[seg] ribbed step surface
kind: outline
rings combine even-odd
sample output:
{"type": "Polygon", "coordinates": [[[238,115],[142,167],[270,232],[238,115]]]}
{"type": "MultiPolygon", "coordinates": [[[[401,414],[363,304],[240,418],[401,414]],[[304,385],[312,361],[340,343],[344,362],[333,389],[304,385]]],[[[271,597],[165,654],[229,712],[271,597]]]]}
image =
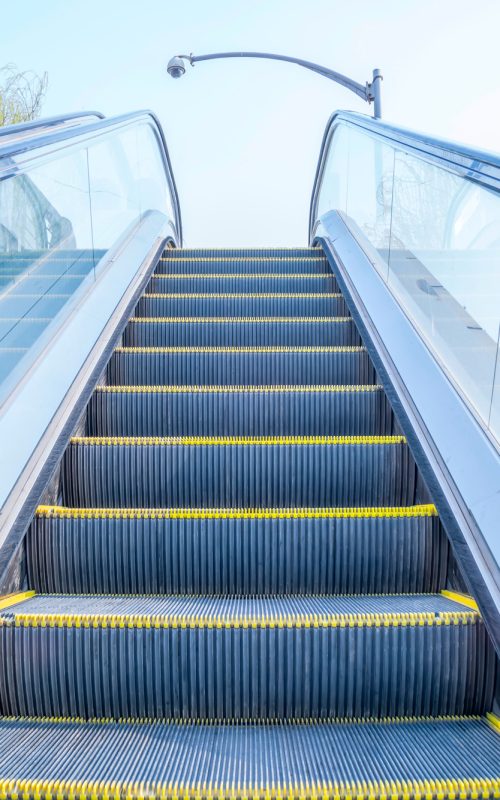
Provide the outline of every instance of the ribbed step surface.
{"type": "Polygon", "coordinates": [[[161,273],[156,273],[152,277],[148,287],[148,292],[153,293],[269,293],[334,293],[339,291],[337,281],[333,275],[319,274],[281,273],[277,274],[213,274],[201,275],[193,274],[189,275],[161,273]]]}
{"type": "Polygon", "coordinates": [[[113,386],[97,388],[90,401],[87,418],[87,434],[91,436],[236,436],[389,435],[395,432],[393,415],[383,390],[377,385],[308,387],[304,386],[260,386],[240,387],[216,386],[194,387],[185,386],[169,387],[113,386]]]}
{"type": "Polygon", "coordinates": [[[185,348],[117,348],[108,363],[108,383],[119,385],[256,385],[276,385],[299,384],[307,385],[354,384],[372,384],[377,381],[374,369],[365,348],[357,346],[326,346],[322,347],[250,347],[219,348],[215,347],[185,348]]]}
{"type": "Polygon", "coordinates": [[[499,790],[500,737],[493,718],[457,718],[434,720],[339,721],[293,724],[200,724],[134,721],[85,723],[59,720],[5,719],[0,722],[0,772],[4,777],[0,789],[8,800],[24,792],[28,797],[40,793],[48,800],[77,796],[85,800],[105,796],[162,800],[210,798],[228,800],[234,796],[246,800],[289,798],[293,800],[335,800],[387,798],[394,800],[470,797],[494,798],[499,790]],[[31,758],[25,759],[28,748],[31,758]]]}
{"type": "MultiPolygon", "coordinates": [[[[459,592],[465,585],[428,490],[413,459],[330,265],[321,248],[243,249],[166,250],[160,259],[88,406],[86,416],[64,454],[48,505],[40,507],[28,532],[21,559],[25,592],[0,599],[0,760],[0,800],[486,800],[500,797],[500,720],[489,712],[498,710],[498,662],[474,599],[459,592]]],[[[0,263],[0,283],[13,281],[7,313],[0,312],[0,359],[22,359],[33,332],[39,333],[93,265],[87,250],[82,260],[42,262],[29,275],[15,259],[0,263]]]]}
{"type": "Polygon", "coordinates": [[[139,301],[137,307],[137,317],[151,317],[155,316],[166,317],[176,316],[181,317],[212,317],[216,316],[229,317],[284,317],[293,316],[304,317],[347,316],[349,312],[344,298],[339,294],[313,294],[307,295],[302,293],[248,294],[177,294],[145,293],[139,301]]]}
{"type": "Polygon", "coordinates": [[[422,592],[435,592],[444,584],[449,554],[448,542],[432,505],[395,509],[361,509],[219,510],[215,512],[191,509],[157,509],[89,510],[42,507],[30,529],[27,544],[29,585],[39,592],[134,594],[162,593],[173,594],[340,594],[422,592]]]}
{"type": "Polygon", "coordinates": [[[304,248],[212,248],[189,248],[169,249],[164,251],[162,260],[177,260],[196,259],[196,261],[217,260],[226,260],[242,259],[256,261],[280,260],[295,263],[300,260],[308,260],[312,259],[326,261],[325,255],[321,247],[308,247],[304,248]]]}
{"type": "Polygon", "coordinates": [[[416,467],[403,437],[346,437],[263,439],[207,439],[74,438],[66,451],[62,467],[62,496],[64,505],[95,507],[262,507],[400,506],[418,503],[416,467]]]}
{"type": "Polygon", "coordinates": [[[3,714],[126,718],[131,716],[248,719],[323,718],[333,716],[386,716],[458,714],[492,708],[496,661],[487,646],[485,630],[477,612],[440,595],[342,596],[117,596],[39,595],[3,610],[0,615],[0,703],[3,714]]]}
{"type": "Polygon", "coordinates": [[[308,318],[249,318],[245,319],[217,318],[192,318],[188,319],[172,318],[156,318],[132,318],[125,331],[123,342],[125,346],[279,346],[360,346],[361,340],[352,318],[324,318],[320,319],[308,318]]]}

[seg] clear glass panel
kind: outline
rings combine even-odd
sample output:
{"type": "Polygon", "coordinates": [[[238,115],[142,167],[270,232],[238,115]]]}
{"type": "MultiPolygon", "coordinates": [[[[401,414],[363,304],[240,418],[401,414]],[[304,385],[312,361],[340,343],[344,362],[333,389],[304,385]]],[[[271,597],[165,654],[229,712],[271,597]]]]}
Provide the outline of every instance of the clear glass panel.
{"type": "Polygon", "coordinates": [[[340,123],[334,132],[318,197],[318,217],[334,209],[345,211],[381,255],[388,269],[381,268],[381,274],[422,336],[471,405],[500,440],[500,358],[498,349],[500,325],[500,194],[422,157],[411,155],[400,147],[384,142],[376,136],[346,123],[340,123]]]}
{"type": "Polygon", "coordinates": [[[95,279],[100,260],[108,249],[118,244],[148,214],[159,213],[174,224],[175,218],[168,179],[156,135],[149,121],[141,120],[114,130],[106,130],[89,140],[83,136],[65,143],[62,151],[51,152],[50,147],[42,147],[35,152],[44,158],[39,167],[23,168],[22,160],[0,160],[0,403],[20,378],[70,310],[69,302],[78,288],[90,286],[95,279]],[[14,166],[18,174],[11,175],[14,166]]]}
{"type": "Polygon", "coordinates": [[[493,390],[490,417],[490,428],[492,432],[500,442],[500,328],[497,343],[497,359],[495,373],[495,380],[493,390]]]}
{"type": "Polygon", "coordinates": [[[500,282],[497,277],[500,260],[500,197],[440,167],[398,151],[395,164],[392,221],[389,266],[389,285],[434,351],[484,420],[488,420],[496,358],[498,329],[500,321],[500,282]]]}
{"type": "Polygon", "coordinates": [[[351,128],[349,132],[349,167],[347,193],[347,213],[357,224],[375,248],[387,259],[390,241],[391,209],[394,163],[394,150],[375,139],[370,139],[351,128]]]}
{"type": "Polygon", "coordinates": [[[155,210],[163,213],[172,221],[175,217],[172,201],[165,173],[165,168],[154,131],[150,126],[145,125],[137,128],[138,170],[137,177],[139,189],[141,212],[143,216],[149,211],[155,210]]]}
{"type": "Polygon", "coordinates": [[[94,254],[92,241],[86,152],[78,151],[23,174],[0,181],[0,385],[16,366],[20,367],[28,351],[82,282],[94,277],[94,254]]]}
{"type": "Polygon", "coordinates": [[[342,126],[335,130],[331,140],[322,180],[321,190],[318,201],[318,217],[333,209],[341,210],[345,212],[347,207],[347,183],[349,171],[349,128],[342,126]]]}
{"type": "Polygon", "coordinates": [[[138,165],[137,134],[135,129],[129,129],[115,136],[106,138],[88,149],[89,172],[92,209],[94,246],[99,249],[108,250],[128,230],[139,221],[141,212],[139,187],[137,183],[138,165]]]}

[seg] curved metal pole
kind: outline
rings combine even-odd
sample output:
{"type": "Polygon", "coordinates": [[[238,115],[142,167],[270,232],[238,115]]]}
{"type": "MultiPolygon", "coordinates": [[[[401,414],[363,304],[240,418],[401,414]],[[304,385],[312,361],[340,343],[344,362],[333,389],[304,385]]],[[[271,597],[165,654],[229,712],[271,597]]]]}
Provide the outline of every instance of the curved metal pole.
{"type": "Polygon", "coordinates": [[[236,52],[231,52],[207,54],[198,56],[183,54],[173,57],[177,59],[187,59],[192,66],[197,62],[225,58],[262,58],[289,62],[303,67],[319,74],[345,87],[367,102],[374,102],[374,118],[381,118],[380,82],[383,78],[379,69],[373,70],[373,79],[371,83],[361,84],[342,74],[312,62],[289,56],[262,52],[246,51],[236,52]]]}

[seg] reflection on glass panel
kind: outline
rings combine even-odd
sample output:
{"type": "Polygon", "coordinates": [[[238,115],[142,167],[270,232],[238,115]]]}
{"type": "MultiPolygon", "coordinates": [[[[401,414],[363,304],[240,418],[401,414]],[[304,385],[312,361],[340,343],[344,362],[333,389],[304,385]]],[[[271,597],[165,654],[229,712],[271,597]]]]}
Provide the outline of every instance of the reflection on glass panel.
{"type": "Polygon", "coordinates": [[[175,217],[172,202],[168,188],[164,165],[155,135],[151,127],[144,125],[137,129],[138,168],[137,173],[141,211],[142,216],[149,211],[154,210],[160,211],[173,221],[175,217]]]}
{"type": "Polygon", "coordinates": [[[345,211],[381,255],[384,263],[379,269],[381,274],[422,336],[484,422],[500,440],[500,360],[498,354],[500,320],[500,194],[420,156],[412,155],[372,134],[347,123],[340,123],[334,131],[318,196],[318,217],[332,210],[345,211]]]}
{"type": "MultiPolygon", "coordinates": [[[[102,133],[99,137],[77,142],[70,151],[52,153],[40,149],[45,161],[43,165],[0,179],[0,403],[23,374],[69,310],[68,302],[83,283],[87,286],[95,279],[100,260],[107,250],[120,242],[150,212],[160,213],[172,222],[175,218],[168,179],[156,136],[149,122],[145,121],[102,133]]],[[[1,164],[4,175],[17,165],[3,158],[1,164]]]]}
{"type": "Polygon", "coordinates": [[[488,419],[496,357],[498,328],[500,319],[500,283],[497,278],[500,250],[491,226],[500,218],[500,198],[452,173],[417,158],[398,152],[395,161],[392,224],[389,266],[389,284],[425,337],[483,418],[488,419]]]}
{"type": "Polygon", "coordinates": [[[330,146],[323,174],[321,191],[318,201],[318,217],[335,208],[345,212],[347,205],[348,154],[349,138],[349,129],[343,126],[335,130],[333,137],[330,141],[330,146]]]}
{"type": "Polygon", "coordinates": [[[82,151],[58,159],[32,170],[27,174],[18,174],[0,181],[0,384],[17,365],[22,366],[22,360],[82,281],[93,274],[94,260],[91,232],[86,153],[82,151]]]}
{"type": "Polygon", "coordinates": [[[500,326],[497,343],[497,356],[495,372],[495,379],[493,388],[489,423],[491,431],[500,442],[500,326]]]}
{"type": "Polygon", "coordinates": [[[369,139],[352,128],[349,132],[349,169],[347,193],[347,215],[354,219],[372,244],[386,257],[389,249],[391,218],[391,208],[394,160],[394,150],[375,139],[369,139]]]}
{"type": "Polygon", "coordinates": [[[94,247],[108,249],[135,223],[140,219],[140,204],[139,189],[136,181],[138,168],[137,135],[135,128],[123,131],[115,136],[106,138],[88,149],[89,174],[91,194],[94,247]]]}

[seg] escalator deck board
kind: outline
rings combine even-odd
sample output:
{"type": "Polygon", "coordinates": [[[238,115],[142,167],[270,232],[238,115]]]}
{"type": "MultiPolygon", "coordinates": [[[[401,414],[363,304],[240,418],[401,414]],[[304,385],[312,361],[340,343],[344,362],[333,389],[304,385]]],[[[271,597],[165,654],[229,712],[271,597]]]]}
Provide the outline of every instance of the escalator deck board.
{"type": "Polygon", "coordinates": [[[499,793],[500,736],[493,718],[446,718],[438,720],[339,721],[290,724],[251,723],[230,725],[159,721],[91,721],[12,719],[0,719],[0,793],[9,800],[20,797],[69,798],[150,798],[154,800],[201,799],[278,800],[284,797],[293,800],[348,800],[414,799],[493,798],[499,793]]]}

